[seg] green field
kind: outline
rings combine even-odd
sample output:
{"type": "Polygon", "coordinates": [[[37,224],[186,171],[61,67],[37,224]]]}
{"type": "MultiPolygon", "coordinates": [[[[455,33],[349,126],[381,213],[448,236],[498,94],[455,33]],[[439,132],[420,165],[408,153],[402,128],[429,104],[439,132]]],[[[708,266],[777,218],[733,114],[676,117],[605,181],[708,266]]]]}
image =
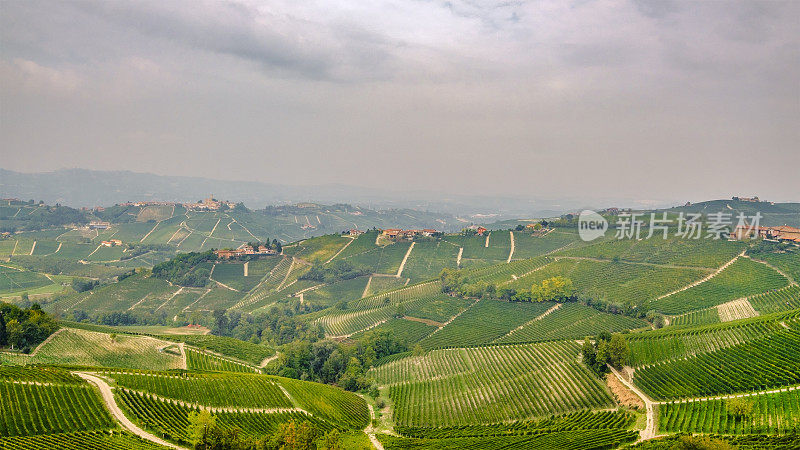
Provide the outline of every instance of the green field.
{"type": "Polygon", "coordinates": [[[454,347],[483,344],[490,342],[501,337],[514,329],[539,316],[552,307],[553,303],[517,303],[486,299],[479,301],[467,309],[449,324],[437,332],[429,336],[419,343],[425,348],[454,347]]]}
{"type": "Polygon", "coordinates": [[[576,360],[579,345],[569,342],[536,344],[438,350],[432,351],[421,357],[408,357],[384,364],[374,369],[374,375],[379,384],[389,386],[391,398],[395,405],[394,421],[399,425],[414,426],[458,426],[474,423],[493,423],[534,418],[589,408],[605,408],[614,405],[602,382],[576,360]]]}
{"type": "Polygon", "coordinates": [[[201,375],[185,374],[177,376],[165,373],[112,373],[108,375],[114,379],[118,386],[128,389],[153,393],[163,397],[206,406],[234,406],[250,408],[289,408],[293,406],[289,399],[285,396],[273,379],[257,375],[219,375],[213,374],[201,375]]]}
{"type": "Polygon", "coordinates": [[[115,424],[105,409],[98,394],[87,385],[45,385],[21,384],[0,380],[0,437],[15,436],[24,436],[110,428],[114,428],[115,424]]]}
{"type": "Polygon", "coordinates": [[[109,334],[69,328],[65,328],[39,349],[35,355],[14,355],[0,352],[0,361],[4,364],[54,364],[88,366],[95,367],[99,366],[159,370],[182,368],[184,358],[158,350],[170,344],[150,337],[119,335],[112,339],[109,334]]]}
{"type": "Polygon", "coordinates": [[[587,336],[594,336],[601,332],[616,332],[649,326],[646,321],[621,315],[600,312],[591,307],[575,303],[565,303],[543,318],[524,324],[521,328],[513,330],[508,334],[494,341],[500,343],[530,342],[541,341],[571,339],[581,339],[587,336]]]}
{"type": "Polygon", "coordinates": [[[644,392],[653,398],[661,400],[675,398],[744,392],[786,386],[800,383],[800,332],[792,329],[785,329],[737,345],[686,358],[659,363],[639,369],[635,372],[634,381],[644,392]]]}
{"type": "Polygon", "coordinates": [[[647,309],[655,309],[667,314],[678,314],[720,304],[725,302],[782,288],[789,284],[788,280],[772,269],[765,265],[746,258],[740,258],[717,275],[709,280],[693,287],[658,300],[653,300],[647,303],[647,309]]]}
{"type": "Polygon", "coordinates": [[[800,390],[796,390],[737,398],[734,402],[747,404],[750,411],[745,414],[737,413],[730,405],[731,399],[720,399],[659,405],[659,430],[665,432],[684,432],[730,434],[796,434],[800,426],[800,390]]]}

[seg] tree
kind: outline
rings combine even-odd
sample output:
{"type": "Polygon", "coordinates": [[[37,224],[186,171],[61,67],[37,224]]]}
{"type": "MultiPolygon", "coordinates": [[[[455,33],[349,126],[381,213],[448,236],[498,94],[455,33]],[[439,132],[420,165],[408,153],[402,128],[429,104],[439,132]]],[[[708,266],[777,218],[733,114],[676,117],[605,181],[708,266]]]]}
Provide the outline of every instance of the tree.
{"type": "Polygon", "coordinates": [[[582,352],[583,360],[584,364],[591,368],[595,367],[596,363],[597,354],[594,346],[587,336],[587,338],[584,341],[582,348],[582,352]]]}
{"type": "Polygon", "coordinates": [[[341,450],[342,448],[340,441],[340,433],[337,429],[333,429],[321,437],[317,443],[317,450],[341,450]]]}
{"type": "Polygon", "coordinates": [[[748,417],[752,412],[753,407],[752,403],[748,401],[743,398],[732,398],[727,400],[726,407],[728,414],[738,418],[748,417]]]}
{"type": "Polygon", "coordinates": [[[188,414],[189,427],[189,433],[190,441],[195,448],[198,448],[198,444],[203,442],[207,436],[210,429],[216,426],[216,419],[207,409],[203,409],[198,412],[193,411],[188,414]]]}
{"type": "Polygon", "coordinates": [[[10,345],[12,349],[17,348],[21,348],[24,344],[24,338],[22,326],[20,324],[16,319],[11,319],[6,325],[7,337],[7,341],[8,345],[10,345]]]}
{"type": "Polygon", "coordinates": [[[413,356],[423,356],[425,352],[421,345],[418,342],[414,347],[412,353],[413,356]]]}
{"type": "Polygon", "coordinates": [[[630,352],[628,344],[624,336],[620,334],[614,334],[611,338],[607,345],[608,364],[615,368],[620,369],[629,359],[630,352]]]}

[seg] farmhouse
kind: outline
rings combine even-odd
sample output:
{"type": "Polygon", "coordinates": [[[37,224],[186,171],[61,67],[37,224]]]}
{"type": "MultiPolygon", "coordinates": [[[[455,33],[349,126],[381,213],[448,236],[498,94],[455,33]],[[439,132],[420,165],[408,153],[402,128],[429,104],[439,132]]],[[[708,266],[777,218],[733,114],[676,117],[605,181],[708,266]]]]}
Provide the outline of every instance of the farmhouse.
{"type": "Polygon", "coordinates": [[[758,237],[766,239],[791,242],[800,243],[800,229],[786,225],[774,227],[752,227],[745,225],[739,225],[730,233],[729,238],[732,240],[741,240],[754,238],[758,237]]]}
{"type": "Polygon", "coordinates": [[[214,252],[218,259],[228,259],[248,255],[277,255],[277,250],[261,245],[257,248],[248,245],[237,249],[225,249],[215,250],[214,252]]]}
{"type": "Polygon", "coordinates": [[[381,231],[383,235],[390,238],[398,238],[403,230],[399,229],[385,229],[381,231]]]}
{"type": "Polygon", "coordinates": [[[109,222],[101,221],[92,221],[88,224],[88,228],[91,230],[103,230],[107,229],[111,226],[109,222]]]}
{"type": "Polygon", "coordinates": [[[102,241],[101,244],[102,246],[109,247],[119,246],[123,245],[122,241],[118,239],[113,239],[106,241],[102,241]]]}
{"type": "Polygon", "coordinates": [[[488,231],[485,227],[476,225],[472,225],[466,228],[469,230],[474,230],[477,235],[482,236],[488,231]]]}
{"type": "Polygon", "coordinates": [[[358,236],[365,233],[364,232],[364,231],[356,229],[352,229],[347,233],[351,236],[358,236]]]}

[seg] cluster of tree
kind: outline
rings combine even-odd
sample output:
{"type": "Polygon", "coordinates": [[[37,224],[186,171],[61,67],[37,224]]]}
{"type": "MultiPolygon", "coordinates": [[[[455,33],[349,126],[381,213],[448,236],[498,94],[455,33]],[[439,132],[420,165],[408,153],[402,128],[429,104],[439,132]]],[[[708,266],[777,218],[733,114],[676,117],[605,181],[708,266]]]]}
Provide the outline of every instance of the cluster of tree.
{"type": "Polygon", "coordinates": [[[560,276],[545,279],[540,284],[534,283],[530,290],[507,288],[502,288],[497,291],[498,298],[509,301],[543,302],[547,301],[564,302],[576,301],[578,298],[576,294],[576,289],[571,279],[560,276]]]}
{"type": "Polygon", "coordinates": [[[469,297],[492,298],[496,297],[497,289],[495,285],[481,280],[475,281],[471,280],[465,271],[443,268],[439,276],[441,283],[442,292],[463,297],[469,297]]]}
{"type": "Polygon", "coordinates": [[[655,329],[663,328],[666,324],[666,320],[664,315],[654,310],[649,310],[645,315],[645,319],[651,323],[655,329]]]}
{"type": "Polygon", "coordinates": [[[73,310],[71,313],[71,319],[76,322],[88,322],[111,326],[140,325],[163,325],[172,324],[172,317],[169,317],[165,311],[154,312],[150,311],[118,311],[102,313],[91,315],[84,310],[73,310]]]}
{"type": "Polygon", "coordinates": [[[630,352],[627,341],[622,334],[616,334],[612,335],[607,332],[603,332],[597,335],[593,343],[588,336],[584,341],[582,352],[583,362],[596,373],[600,375],[607,372],[608,365],[620,370],[624,364],[629,360],[630,352]]]}
{"type": "MultiPolygon", "coordinates": [[[[547,227],[549,222],[545,220],[541,220],[541,221],[533,224],[533,228],[535,231],[542,230],[542,229],[547,227]]],[[[513,229],[516,231],[525,231],[527,227],[525,226],[527,225],[519,224],[513,229]]]]}
{"type": "Polygon", "coordinates": [[[256,439],[244,436],[238,428],[230,428],[222,427],[216,423],[216,418],[207,410],[189,413],[189,434],[193,450],[202,450],[341,450],[339,430],[334,430],[324,433],[306,421],[299,422],[293,421],[280,424],[278,428],[271,436],[261,439],[256,439]]]}
{"type": "Polygon", "coordinates": [[[560,276],[554,277],[544,280],[539,284],[534,283],[529,291],[525,289],[499,288],[493,284],[482,280],[472,281],[465,271],[446,268],[440,272],[441,290],[445,293],[474,298],[491,298],[512,301],[542,302],[547,301],[565,302],[578,300],[575,287],[571,279],[560,276]]]}
{"type": "Polygon", "coordinates": [[[300,340],[284,345],[281,349],[277,365],[268,369],[276,375],[337,385],[347,390],[356,391],[368,388],[370,383],[365,373],[377,359],[409,350],[406,343],[394,337],[391,331],[375,330],[352,342],[342,343],[331,340],[322,340],[315,342],[300,340]]]}
{"type": "Polygon", "coordinates": [[[365,276],[371,274],[368,269],[361,267],[357,267],[348,261],[342,260],[337,260],[327,267],[320,264],[314,264],[311,269],[300,277],[301,280],[310,280],[328,283],[332,283],[337,281],[351,279],[361,276],[365,276]]]}
{"type": "Polygon", "coordinates": [[[79,293],[88,291],[93,289],[101,283],[97,280],[77,278],[77,277],[73,279],[71,285],[74,290],[79,293]]]}
{"type": "Polygon", "coordinates": [[[12,218],[7,216],[0,227],[0,232],[32,231],[73,224],[86,224],[89,220],[87,215],[79,210],[57,204],[53,206],[40,205],[40,208],[33,214],[20,214],[12,218]]]}
{"type": "Polygon", "coordinates": [[[266,343],[276,347],[298,339],[314,342],[324,337],[324,332],[318,324],[313,324],[306,320],[301,320],[296,317],[312,311],[309,305],[296,302],[292,304],[282,303],[271,307],[266,313],[255,315],[244,315],[238,311],[214,310],[210,318],[206,315],[193,316],[191,322],[208,326],[211,330],[212,334],[231,337],[254,343],[266,343]]]}
{"type": "Polygon", "coordinates": [[[210,269],[202,264],[216,259],[213,251],[210,250],[202,253],[192,252],[178,255],[172,259],[158,264],[153,267],[152,272],[153,276],[164,279],[181,286],[202,287],[208,283],[210,276],[210,269]]]}
{"type": "Polygon", "coordinates": [[[29,308],[21,308],[8,303],[0,302],[0,347],[9,347],[13,350],[20,350],[26,354],[34,347],[43,341],[59,328],[55,320],[49,315],[42,311],[38,304],[34,304],[29,308]]]}

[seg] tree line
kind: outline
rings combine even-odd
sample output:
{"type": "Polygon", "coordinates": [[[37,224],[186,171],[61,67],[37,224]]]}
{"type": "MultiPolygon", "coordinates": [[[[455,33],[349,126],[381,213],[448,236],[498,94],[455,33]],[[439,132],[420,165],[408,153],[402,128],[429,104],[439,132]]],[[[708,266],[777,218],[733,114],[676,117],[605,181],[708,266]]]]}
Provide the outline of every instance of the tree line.
{"type": "Polygon", "coordinates": [[[7,347],[13,350],[19,350],[26,353],[56,331],[59,327],[53,317],[45,313],[38,304],[34,304],[24,309],[10,303],[0,302],[0,347],[7,347]]]}

